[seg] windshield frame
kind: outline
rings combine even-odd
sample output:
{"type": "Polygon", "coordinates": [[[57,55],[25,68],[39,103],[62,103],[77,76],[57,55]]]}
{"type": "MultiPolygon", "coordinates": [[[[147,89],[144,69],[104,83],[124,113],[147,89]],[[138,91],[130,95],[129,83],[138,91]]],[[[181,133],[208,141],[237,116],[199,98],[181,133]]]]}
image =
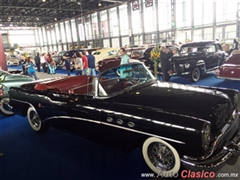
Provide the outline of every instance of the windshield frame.
{"type": "Polygon", "coordinates": [[[144,86],[155,83],[157,80],[151,72],[144,64],[145,63],[140,62],[136,60],[134,61],[136,62],[131,62],[128,64],[124,64],[112,67],[108,69],[107,69],[99,74],[97,78],[95,78],[95,95],[94,93],[95,98],[100,99],[107,99],[124,93],[127,92],[131,91],[133,89],[144,87],[144,86]],[[129,65],[142,65],[144,68],[147,74],[150,76],[148,81],[141,84],[134,85],[132,86],[126,87],[123,89],[110,94],[106,94],[106,96],[100,96],[99,93],[100,83],[100,79],[104,73],[105,73],[110,70],[116,69],[124,66],[128,66],[129,65]]]}

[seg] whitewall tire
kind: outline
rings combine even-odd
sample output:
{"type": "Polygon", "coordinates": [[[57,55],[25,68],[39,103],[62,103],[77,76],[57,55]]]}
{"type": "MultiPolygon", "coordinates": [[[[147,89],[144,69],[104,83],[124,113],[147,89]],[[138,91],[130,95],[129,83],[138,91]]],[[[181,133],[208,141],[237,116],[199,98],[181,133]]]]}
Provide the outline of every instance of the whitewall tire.
{"type": "Polygon", "coordinates": [[[39,132],[41,133],[46,131],[48,130],[48,126],[42,123],[42,121],[35,109],[36,108],[30,107],[29,106],[27,113],[28,121],[31,127],[34,131],[39,132]]]}
{"type": "Polygon", "coordinates": [[[142,151],[143,157],[146,163],[151,170],[155,173],[159,175],[164,175],[164,177],[170,177],[178,173],[179,169],[180,169],[181,163],[179,155],[175,148],[168,143],[158,138],[154,137],[149,137],[151,138],[146,139],[144,143],[143,142],[142,151]]]}

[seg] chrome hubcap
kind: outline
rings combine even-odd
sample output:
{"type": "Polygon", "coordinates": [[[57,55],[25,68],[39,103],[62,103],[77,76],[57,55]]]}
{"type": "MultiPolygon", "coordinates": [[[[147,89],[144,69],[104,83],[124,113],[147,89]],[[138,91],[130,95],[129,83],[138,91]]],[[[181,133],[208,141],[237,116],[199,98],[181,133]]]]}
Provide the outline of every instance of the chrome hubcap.
{"type": "Polygon", "coordinates": [[[194,80],[198,80],[199,76],[199,74],[198,70],[196,70],[192,73],[194,74],[192,75],[194,80]]]}
{"type": "Polygon", "coordinates": [[[3,100],[2,98],[1,104],[3,108],[7,111],[12,111],[12,106],[9,105],[10,99],[8,98],[4,98],[3,100]]]}
{"type": "Polygon", "coordinates": [[[32,126],[36,127],[34,128],[39,128],[41,124],[41,120],[40,119],[36,113],[32,111],[30,114],[30,119],[32,126]]]}
{"type": "Polygon", "coordinates": [[[156,168],[164,170],[169,170],[173,168],[175,163],[175,160],[174,155],[170,148],[164,144],[160,143],[153,143],[149,146],[148,151],[148,155],[151,162],[156,168]]]}

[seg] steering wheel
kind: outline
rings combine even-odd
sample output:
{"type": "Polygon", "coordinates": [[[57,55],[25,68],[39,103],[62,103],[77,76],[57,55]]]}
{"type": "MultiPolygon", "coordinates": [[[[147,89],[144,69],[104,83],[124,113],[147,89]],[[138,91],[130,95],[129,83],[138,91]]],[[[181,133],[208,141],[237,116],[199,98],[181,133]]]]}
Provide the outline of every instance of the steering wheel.
{"type": "Polygon", "coordinates": [[[135,75],[129,76],[126,78],[127,85],[133,85],[138,83],[140,78],[138,74],[133,74],[135,75]]]}

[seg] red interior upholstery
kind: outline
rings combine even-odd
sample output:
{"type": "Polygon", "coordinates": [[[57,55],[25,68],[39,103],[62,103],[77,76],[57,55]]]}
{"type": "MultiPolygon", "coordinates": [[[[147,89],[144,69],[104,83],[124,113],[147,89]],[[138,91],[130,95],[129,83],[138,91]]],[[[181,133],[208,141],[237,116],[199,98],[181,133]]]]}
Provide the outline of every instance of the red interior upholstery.
{"type": "Polygon", "coordinates": [[[114,78],[116,79],[106,79],[101,81],[100,83],[107,94],[110,94],[121,90],[124,89],[123,82],[118,79],[114,78]]]}
{"type": "Polygon", "coordinates": [[[68,90],[68,93],[77,94],[91,94],[93,90],[93,86],[92,83],[93,77],[90,77],[89,75],[88,79],[88,83],[84,85],[80,85],[76,87],[72,88],[68,90]]]}
{"type": "MultiPolygon", "coordinates": [[[[77,92],[80,92],[80,94],[87,94],[90,88],[90,85],[86,85],[90,83],[91,85],[92,79],[93,78],[85,75],[82,76],[77,76],[69,77],[54,81],[50,82],[41,83],[37,84],[34,88],[37,90],[48,90],[53,89],[57,91],[57,92],[68,93],[72,89],[76,89],[77,92]],[[80,89],[77,91],[78,87],[80,89]]],[[[74,94],[74,91],[73,92],[74,94]]]]}

